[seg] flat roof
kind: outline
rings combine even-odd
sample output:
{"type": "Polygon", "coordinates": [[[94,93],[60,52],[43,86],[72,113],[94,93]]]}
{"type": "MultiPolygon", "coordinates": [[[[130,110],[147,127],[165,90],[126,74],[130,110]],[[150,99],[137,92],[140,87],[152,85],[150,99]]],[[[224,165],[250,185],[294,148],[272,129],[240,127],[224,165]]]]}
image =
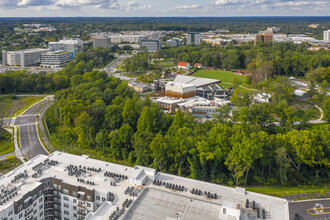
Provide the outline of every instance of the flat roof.
{"type": "MultiPolygon", "coordinates": [[[[152,180],[149,175],[147,182],[142,186],[138,186],[142,191],[129,208],[120,219],[141,219],[145,220],[158,219],[176,219],[176,213],[180,213],[181,220],[190,219],[223,219],[219,214],[223,205],[233,207],[242,207],[242,211],[241,220],[247,220],[249,216],[253,215],[257,212],[250,209],[245,209],[245,203],[246,199],[256,202],[257,206],[266,210],[267,215],[267,219],[277,220],[282,219],[284,220],[289,219],[288,200],[246,191],[244,188],[234,188],[163,173],[159,173],[154,177],[158,181],[184,186],[184,190],[180,191],[168,188],[164,186],[153,185],[152,180]],[[218,199],[211,199],[206,196],[204,192],[217,193],[218,199]],[[193,188],[202,190],[202,195],[195,195],[190,192],[193,188]]],[[[156,170],[139,166],[129,167],[89,158],[85,155],[80,156],[59,152],[55,152],[50,155],[39,155],[25,163],[19,167],[0,177],[0,187],[5,187],[9,185],[18,187],[18,194],[5,203],[0,206],[0,210],[7,207],[15,201],[19,200],[24,195],[41,184],[40,180],[51,177],[60,179],[65,183],[76,186],[79,185],[104,194],[111,192],[115,194],[116,198],[112,205],[109,201],[105,201],[95,212],[90,212],[85,219],[96,220],[102,220],[107,219],[116,208],[121,206],[126,199],[132,199],[129,195],[124,193],[127,186],[133,186],[129,182],[129,178],[118,183],[114,186],[110,185],[111,178],[103,176],[105,171],[112,172],[128,176],[133,178],[139,175],[139,171],[147,174],[156,170]],[[78,177],[95,182],[95,185],[90,185],[83,183],[77,181],[77,176],[69,176],[67,168],[70,164],[79,167],[79,165],[88,167],[101,168],[101,172],[87,171],[78,177]],[[41,177],[33,178],[32,176],[35,172],[32,168],[38,164],[42,163],[47,159],[56,161],[59,163],[53,166],[47,165],[43,168],[41,177]],[[25,173],[25,169],[28,176],[24,181],[16,181],[16,183],[11,183],[17,174],[25,173]]]]}
{"type": "Polygon", "coordinates": [[[32,48],[30,49],[17,50],[11,51],[7,51],[5,52],[10,53],[25,52],[38,52],[47,51],[50,49],[44,48],[32,48]]]}
{"type": "Polygon", "coordinates": [[[200,87],[213,84],[217,84],[223,82],[220,80],[210,79],[198,77],[187,76],[183,75],[177,75],[175,79],[174,80],[175,83],[182,83],[195,85],[197,88],[200,87]]]}

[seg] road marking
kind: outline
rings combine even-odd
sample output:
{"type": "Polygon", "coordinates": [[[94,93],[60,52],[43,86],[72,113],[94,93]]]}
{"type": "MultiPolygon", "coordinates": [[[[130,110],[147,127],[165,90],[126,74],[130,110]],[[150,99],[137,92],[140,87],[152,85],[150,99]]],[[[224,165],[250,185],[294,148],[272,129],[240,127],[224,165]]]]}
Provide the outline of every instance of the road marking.
{"type": "Polygon", "coordinates": [[[31,145],[32,145],[30,136],[29,127],[30,126],[27,126],[28,132],[28,136],[30,144],[31,145]]]}
{"type": "Polygon", "coordinates": [[[320,208],[315,208],[307,209],[307,212],[311,215],[317,215],[330,214],[330,207],[324,207],[320,208]],[[328,209],[326,213],[325,210],[327,209],[328,209]],[[317,212],[318,211],[320,212],[317,212]]]}

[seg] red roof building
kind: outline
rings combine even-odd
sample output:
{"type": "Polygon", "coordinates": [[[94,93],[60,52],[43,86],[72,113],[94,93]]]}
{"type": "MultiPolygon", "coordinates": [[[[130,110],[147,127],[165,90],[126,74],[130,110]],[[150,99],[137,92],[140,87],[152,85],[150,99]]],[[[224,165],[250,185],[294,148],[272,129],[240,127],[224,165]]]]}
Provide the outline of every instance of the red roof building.
{"type": "Polygon", "coordinates": [[[182,62],[182,61],[178,63],[178,68],[183,69],[189,69],[190,68],[190,64],[187,62],[182,62]]]}
{"type": "Polygon", "coordinates": [[[200,63],[195,63],[194,66],[199,68],[203,68],[203,65],[200,63]]]}

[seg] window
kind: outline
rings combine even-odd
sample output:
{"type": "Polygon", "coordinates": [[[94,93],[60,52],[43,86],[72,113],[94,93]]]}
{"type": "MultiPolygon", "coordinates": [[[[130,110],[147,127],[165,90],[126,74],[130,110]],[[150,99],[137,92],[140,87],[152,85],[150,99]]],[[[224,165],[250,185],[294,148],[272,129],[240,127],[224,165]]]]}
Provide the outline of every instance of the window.
{"type": "Polygon", "coordinates": [[[64,196],[63,199],[67,201],[69,201],[69,198],[66,196],[64,196]]]}
{"type": "Polygon", "coordinates": [[[77,217],[77,214],[75,213],[72,215],[75,217],[77,217]]]}
{"type": "Polygon", "coordinates": [[[36,201],[33,205],[33,207],[36,207],[37,205],[36,201]]]}
{"type": "Polygon", "coordinates": [[[73,199],[73,203],[76,203],[78,201],[75,199],[73,199]]]}
{"type": "Polygon", "coordinates": [[[57,188],[57,184],[53,184],[53,186],[56,190],[57,188]]]}
{"type": "Polygon", "coordinates": [[[73,210],[77,210],[77,207],[75,206],[73,206],[73,210]]]}
{"type": "Polygon", "coordinates": [[[40,205],[39,207],[40,211],[43,207],[43,205],[40,205]]]}
{"type": "Polygon", "coordinates": [[[64,189],[63,187],[63,193],[65,194],[69,194],[69,190],[68,189],[64,189]]]}
{"type": "Polygon", "coordinates": [[[43,216],[43,212],[41,212],[39,216],[42,217],[43,216]]]}
{"type": "Polygon", "coordinates": [[[102,201],[105,201],[105,199],[106,198],[102,197],[102,201]]]}
{"type": "Polygon", "coordinates": [[[89,195],[87,195],[87,200],[90,201],[91,200],[91,196],[89,195]]]}
{"type": "Polygon", "coordinates": [[[9,216],[12,214],[12,210],[11,209],[8,213],[8,217],[9,216]]]}
{"type": "Polygon", "coordinates": [[[69,204],[65,203],[64,202],[64,207],[67,208],[69,208],[69,204]]]}
{"type": "Polygon", "coordinates": [[[22,218],[23,214],[22,212],[20,215],[19,213],[19,218],[22,218]]]}
{"type": "Polygon", "coordinates": [[[42,202],[43,198],[41,197],[39,200],[39,202],[42,202]]]}
{"type": "Polygon", "coordinates": [[[23,209],[23,205],[20,205],[18,208],[18,212],[22,211],[23,209]]]}
{"type": "Polygon", "coordinates": [[[91,207],[90,203],[87,203],[87,207],[91,207]]]}
{"type": "Polygon", "coordinates": [[[43,194],[43,190],[41,190],[38,192],[38,196],[41,196],[43,194]]]}
{"type": "Polygon", "coordinates": [[[65,210],[64,209],[64,214],[69,215],[69,211],[65,210]]]}
{"type": "Polygon", "coordinates": [[[56,204],[54,204],[54,209],[58,209],[58,205],[56,204]]]}
{"type": "Polygon", "coordinates": [[[100,196],[96,196],[96,199],[99,200],[100,200],[100,196]]]}
{"type": "Polygon", "coordinates": [[[58,189],[61,190],[61,185],[58,185],[58,189]]]}
{"type": "Polygon", "coordinates": [[[64,217],[64,220],[69,220],[69,218],[64,217]]]}
{"type": "Polygon", "coordinates": [[[75,198],[77,195],[78,194],[74,191],[72,191],[72,194],[75,198]]]}

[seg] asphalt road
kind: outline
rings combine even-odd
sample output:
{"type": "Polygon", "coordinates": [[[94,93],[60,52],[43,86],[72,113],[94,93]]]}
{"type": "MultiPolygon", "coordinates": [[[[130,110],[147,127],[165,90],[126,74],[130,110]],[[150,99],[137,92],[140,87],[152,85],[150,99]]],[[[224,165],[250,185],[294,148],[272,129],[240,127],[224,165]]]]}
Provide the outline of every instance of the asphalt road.
{"type": "Polygon", "coordinates": [[[38,125],[34,124],[32,125],[28,125],[20,126],[19,132],[21,148],[20,150],[22,154],[22,156],[30,159],[40,154],[48,155],[48,152],[45,150],[40,142],[37,131],[37,126],[38,125]]]}
{"type": "Polygon", "coordinates": [[[320,200],[306,201],[290,202],[289,204],[290,220],[293,220],[296,213],[300,216],[299,220],[330,220],[330,199],[325,199],[327,200],[320,200]]]}
{"type": "Polygon", "coordinates": [[[19,125],[19,135],[21,148],[20,150],[22,154],[23,157],[26,157],[30,159],[40,154],[48,155],[48,153],[44,148],[41,143],[38,135],[36,121],[37,123],[37,115],[42,112],[42,111],[47,105],[51,103],[52,102],[46,101],[42,101],[29,109],[20,117],[17,118],[15,124],[19,125]]]}

